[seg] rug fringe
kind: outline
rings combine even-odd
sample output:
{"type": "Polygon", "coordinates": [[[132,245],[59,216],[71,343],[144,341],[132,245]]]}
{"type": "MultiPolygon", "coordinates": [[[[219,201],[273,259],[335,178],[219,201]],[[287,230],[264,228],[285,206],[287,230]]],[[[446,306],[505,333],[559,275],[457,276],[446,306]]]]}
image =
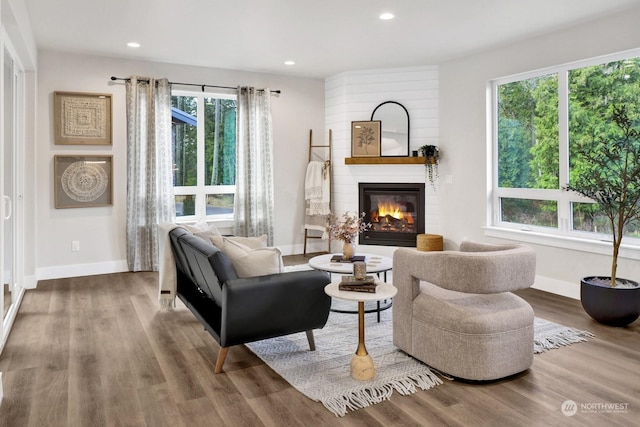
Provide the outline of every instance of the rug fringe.
{"type": "Polygon", "coordinates": [[[585,342],[589,339],[595,337],[595,335],[588,331],[583,331],[571,328],[556,334],[538,339],[534,343],[534,353],[537,354],[542,353],[548,350],[554,349],[580,342],[585,342]]]}
{"type": "Polygon", "coordinates": [[[345,395],[324,399],[321,402],[325,407],[337,416],[345,416],[349,410],[355,410],[367,407],[371,405],[379,403],[390,398],[394,390],[403,395],[409,395],[415,393],[418,388],[425,390],[432,388],[443,383],[436,375],[431,372],[423,372],[410,375],[401,379],[391,381],[384,384],[374,384],[352,391],[345,395]]]}

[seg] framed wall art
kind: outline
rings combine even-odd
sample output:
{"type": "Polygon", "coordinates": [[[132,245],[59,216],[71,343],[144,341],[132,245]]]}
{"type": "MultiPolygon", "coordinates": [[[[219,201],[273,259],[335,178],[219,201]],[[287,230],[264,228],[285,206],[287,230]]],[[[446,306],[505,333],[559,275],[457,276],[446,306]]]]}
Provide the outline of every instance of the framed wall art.
{"type": "Polygon", "coordinates": [[[113,172],[112,155],[55,155],[54,160],[54,203],[56,209],[113,206],[113,186],[112,182],[113,172]]]}
{"type": "Polygon", "coordinates": [[[63,92],[55,92],[54,93],[54,141],[56,145],[112,145],[112,95],[99,93],[63,92]]]}
{"type": "Polygon", "coordinates": [[[352,121],[351,136],[351,153],[352,157],[380,157],[381,139],[381,121],[377,120],[372,121],[352,121]]]}

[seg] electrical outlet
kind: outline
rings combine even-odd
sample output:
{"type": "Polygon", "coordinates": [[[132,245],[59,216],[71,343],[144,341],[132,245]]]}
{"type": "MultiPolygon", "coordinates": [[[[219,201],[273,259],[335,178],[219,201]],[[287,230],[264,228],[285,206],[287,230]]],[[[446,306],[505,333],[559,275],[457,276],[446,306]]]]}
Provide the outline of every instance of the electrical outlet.
{"type": "Polygon", "coordinates": [[[73,252],[77,252],[80,251],[80,242],[78,241],[73,241],[72,240],[71,249],[73,252]]]}

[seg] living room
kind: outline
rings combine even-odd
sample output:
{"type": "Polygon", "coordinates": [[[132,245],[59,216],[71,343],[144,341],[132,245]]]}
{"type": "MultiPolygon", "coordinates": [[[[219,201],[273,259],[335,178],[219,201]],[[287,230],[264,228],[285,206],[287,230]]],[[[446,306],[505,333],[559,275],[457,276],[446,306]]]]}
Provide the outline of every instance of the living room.
{"type": "MultiPolygon", "coordinates": [[[[612,12],[531,34],[436,63],[428,61],[394,66],[344,70],[327,76],[300,76],[287,70],[281,73],[237,70],[145,60],[142,56],[128,59],[104,56],[96,52],[72,52],[37,46],[28,23],[27,1],[2,1],[3,22],[26,71],[26,105],[28,128],[24,144],[23,207],[22,271],[25,289],[38,288],[38,281],[126,272],[126,125],[124,84],[111,81],[110,76],[127,77],[132,75],[166,77],[173,81],[229,86],[246,85],[282,90],[272,98],[276,194],[274,242],[286,255],[302,253],[304,176],[307,163],[309,129],[313,130],[315,141],[325,141],[331,128],[334,146],[334,211],[357,210],[354,194],[358,183],[379,178],[395,182],[424,181],[424,166],[349,166],[342,161],[350,153],[350,122],[369,119],[373,109],[382,102],[393,99],[406,105],[411,117],[411,151],[428,142],[441,148],[440,181],[436,190],[428,188],[426,232],[444,235],[446,249],[455,249],[465,240],[499,243],[519,241],[535,247],[537,260],[535,288],[578,300],[580,277],[589,274],[607,274],[610,263],[610,246],[597,244],[582,246],[569,242],[554,243],[532,233],[500,230],[491,226],[489,201],[491,152],[489,148],[487,94],[490,80],[639,48],[640,40],[636,24],[640,9],[620,1],[620,9],[612,8],[612,12]],[[113,154],[114,180],[114,206],[86,209],[55,209],[53,199],[53,155],[76,154],[80,151],[84,154],[113,154]],[[113,146],[107,147],[56,146],[53,141],[53,91],[109,93],[113,96],[113,146]],[[71,241],[79,241],[80,251],[71,251],[71,241]]],[[[620,277],[640,278],[640,248],[628,247],[619,264],[620,277]]],[[[369,250],[389,255],[389,249],[376,247],[369,250]]],[[[219,224],[222,230],[230,224],[219,224]]]]}

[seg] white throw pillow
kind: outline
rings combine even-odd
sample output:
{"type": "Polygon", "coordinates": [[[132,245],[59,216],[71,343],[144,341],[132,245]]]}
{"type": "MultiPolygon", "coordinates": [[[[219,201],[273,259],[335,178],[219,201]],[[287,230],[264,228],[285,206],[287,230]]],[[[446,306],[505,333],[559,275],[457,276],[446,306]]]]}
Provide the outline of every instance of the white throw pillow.
{"type": "Polygon", "coordinates": [[[225,237],[219,236],[210,236],[210,240],[213,245],[221,249],[224,245],[223,239],[239,243],[252,249],[265,248],[267,247],[267,234],[257,237],[226,236],[225,237]]]}
{"type": "Polygon", "coordinates": [[[224,237],[222,246],[218,246],[222,252],[226,254],[230,259],[239,277],[243,278],[250,277],[281,273],[283,269],[282,255],[280,249],[276,247],[268,247],[253,249],[247,246],[224,237]]]}
{"type": "Polygon", "coordinates": [[[205,221],[201,221],[192,225],[187,224],[183,224],[184,228],[185,228],[193,234],[194,233],[198,232],[207,231],[208,229],[208,225],[205,221]]]}
{"type": "Polygon", "coordinates": [[[194,235],[208,242],[209,242],[211,237],[217,236],[221,236],[221,235],[216,226],[212,224],[210,225],[203,221],[202,221],[192,225],[184,225],[184,227],[194,235]]]}

